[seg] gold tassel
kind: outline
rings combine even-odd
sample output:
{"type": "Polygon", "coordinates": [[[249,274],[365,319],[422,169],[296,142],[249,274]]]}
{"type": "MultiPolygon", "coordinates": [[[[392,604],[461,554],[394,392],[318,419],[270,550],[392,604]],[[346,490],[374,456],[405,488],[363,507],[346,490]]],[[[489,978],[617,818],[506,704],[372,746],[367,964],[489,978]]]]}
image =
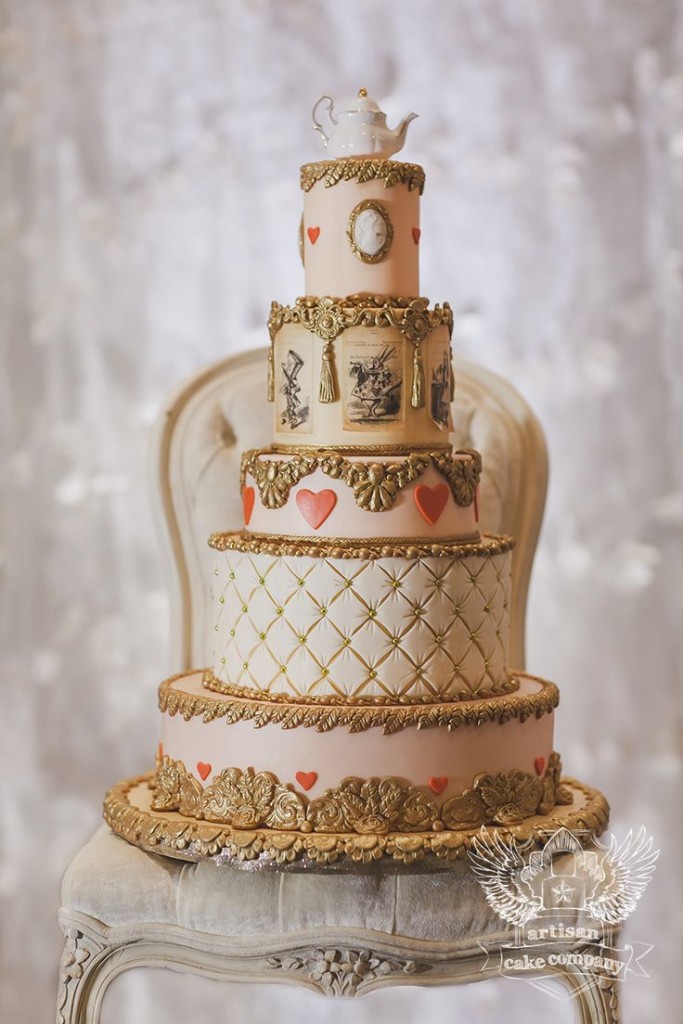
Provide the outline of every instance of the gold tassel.
{"type": "Polygon", "coordinates": [[[267,398],[268,402],[274,402],[275,395],[274,368],[274,346],[272,342],[268,354],[268,367],[267,390],[267,398]]]}
{"type": "Polygon", "coordinates": [[[449,374],[450,396],[450,401],[453,402],[455,393],[455,384],[453,363],[452,350],[452,346],[450,350],[449,374]]]}
{"type": "Polygon", "coordinates": [[[413,374],[411,400],[411,404],[413,408],[423,408],[425,404],[425,382],[421,348],[421,344],[418,342],[414,344],[413,369],[413,374]]]}
{"type": "Polygon", "coordinates": [[[331,342],[327,341],[323,346],[322,355],[322,361],[320,377],[319,398],[319,403],[328,404],[334,402],[337,398],[332,367],[333,355],[331,342]]]}

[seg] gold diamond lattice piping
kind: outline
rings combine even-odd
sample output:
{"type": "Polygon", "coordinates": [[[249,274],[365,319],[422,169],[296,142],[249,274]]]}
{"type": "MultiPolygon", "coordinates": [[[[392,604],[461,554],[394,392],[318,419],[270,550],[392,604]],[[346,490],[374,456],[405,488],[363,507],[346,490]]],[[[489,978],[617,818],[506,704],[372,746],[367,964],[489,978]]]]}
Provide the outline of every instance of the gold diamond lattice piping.
{"type": "MultiPolygon", "coordinates": [[[[150,776],[145,775],[118,783],[107,793],[104,804],[104,819],[116,834],[141,848],[191,860],[212,859],[220,855],[221,862],[250,862],[262,859],[276,865],[286,865],[300,858],[321,866],[334,863],[342,858],[368,865],[385,857],[408,865],[429,856],[449,863],[465,856],[479,835],[479,830],[459,831],[429,831],[421,833],[345,834],[287,832],[264,829],[244,830],[196,819],[147,810],[150,776]]],[[[547,827],[578,830],[579,839],[601,834],[608,825],[610,807],[600,792],[572,779],[564,779],[563,784],[575,799],[575,805],[563,812],[555,810],[549,819],[533,818],[516,825],[492,827],[492,834],[503,841],[532,842],[541,847],[547,840],[547,827]]]]}
{"type": "Polygon", "coordinates": [[[386,462],[351,460],[336,451],[298,452],[287,458],[273,459],[263,458],[264,449],[251,449],[242,455],[240,485],[244,488],[247,474],[251,475],[257,487],[262,504],[269,509],[281,508],[286,504],[292,487],[319,468],[330,478],[340,480],[353,491],[355,503],[363,510],[374,512],[385,511],[394,505],[402,489],[417,480],[432,465],[447,481],[456,504],[462,507],[469,507],[474,500],[482,469],[481,455],[475,449],[458,449],[455,453],[448,451],[411,452],[402,460],[386,462]]]}
{"type": "Polygon", "coordinates": [[[291,536],[241,532],[215,533],[209,537],[209,545],[217,551],[231,550],[251,553],[293,557],[300,556],[330,558],[353,558],[368,559],[398,557],[410,559],[425,557],[449,557],[457,560],[475,556],[491,556],[509,551],[516,545],[514,539],[503,535],[484,535],[477,542],[469,543],[459,538],[451,540],[445,538],[437,542],[431,542],[422,538],[373,538],[362,541],[346,538],[313,539],[309,540],[291,536]]]}
{"type": "Polygon", "coordinates": [[[326,342],[332,341],[347,328],[358,326],[383,328],[394,327],[410,342],[418,346],[435,327],[446,325],[451,336],[453,327],[453,314],[449,304],[435,305],[430,311],[428,299],[361,295],[354,295],[345,297],[324,297],[306,296],[298,298],[294,306],[284,306],[272,301],[268,325],[271,341],[275,339],[278,332],[284,324],[292,323],[300,325],[326,342]]]}
{"type": "Polygon", "coordinates": [[[355,181],[362,183],[374,180],[382,180],[386,189],[398,184],[406,185],[410,191],[417,189],[422,195],[425,182],[425,171],[420,165],[376,158],[368,158],[360,159],[349,157],[335,160],[321,161],[304,164],[300,170],[300,179],[301,187],[304,192],[308,192],[321,180],[326,188],[332,187],[341,181],[355,181]]]}
{"type": "MultiPolygon", "coordinates": [[[[489,723],[503,724],[513,719],[523,722],[530,718],[540,718],[554,710],[559,704],[559,690],[555,684],[538,679],[542,688],[534,694],[509,694],[457,703],[415,700],[403,702],[399,699],[390,704],[382,698],[352,700],[345,703],[333,694],[324,700],[295,699],[283,694],[263,695],[238,687],[232,687],[217,680],[210,671],[204,676],[204,685],[211,693],[198,695],[185,692],[177,684],[181,677],[175,677],[162,683],[159,689],[159,707],[163,714],[181,715],[186,722],[200,716],[205,723],[223,717],[228,725],[241,721],[252,721],[256,729],[272,724],[285,729],[301,727],[323,732],[339,727],[346,727],[351,734],[378,727],[386,736],[407,728],[445,728],[450,731],[464,727],[476,727],[489,723]]],[[[519,681],[510,679],[510,690],[518,687],[519,681]]]]}
{"type": "Polygon", "coordinates": [[[474,829],[486,825],[513,826],[536,814],[548,814],[556,805],[571,803],[571,795],[560,782],[561,766],[559,754],[553,751],[541,778],[517,769],[493,774],[483,773],[476,777],[472,787],[440,804],[420,788],[396,777],[370,778],[349,777],[320,796],[310,800],[292,786],[283,784],[270,772],[230,767],[219,772],[205,789],[181,761],[164,756],[160,759],[152,785],[154,793],[151,810],[168,811],[241,829],[267,828],[289,831],[341,834],[382,835],[392,832],[415,832],[474,829]]]}

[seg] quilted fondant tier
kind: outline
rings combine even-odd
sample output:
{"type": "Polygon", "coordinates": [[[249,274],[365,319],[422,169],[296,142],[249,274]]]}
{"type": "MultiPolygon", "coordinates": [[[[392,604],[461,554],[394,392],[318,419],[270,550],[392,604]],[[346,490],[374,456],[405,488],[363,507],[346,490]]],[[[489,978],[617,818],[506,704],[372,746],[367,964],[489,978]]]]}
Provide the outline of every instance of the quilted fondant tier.
{"type": "MultiPolygon", "coordinates": [[[[471,713],[459,715],[443,704],[440,716],[405,723],[401,706],[380,711],[384,725],[342,724],[317,719],[318,709],[300,705],[298,719],[282,718],[274,705],[264,701],[260,710],[249,700],[210,694],[202,686],[202,673],[191,673],[165,682],[159,690],[162,711],[161,758],[182,767],[185,783],[178,788],[196,799],[196,807],[210,820],[216,820],[219,804],[230,805],[225,793],[219,801],[220,783],[229,773],[239,793],[239,775],[267,772],[285,788],[303,792],[313,801],[336,789],[350,776],[357,780],[400,780],[429,801],[452,801],[473,788],[481,788],[480,776],[488,775],[493,800],[500,802],[500,812],[518,820],[537,811],[541,781],[552,762],[554,706],[557,702],[557,687],[533,677],[522,676],[518,693],[471,703],[471,713]],[[534,804],[515,808],[515,786],[520,784],[534,804]],[[393,732],[390,722],[393,716],[401,723],[393,732]],[[479,717],[475,704],[486,704],[479,717]]],[[[166,792],[179,778],[166,772],[166,792]]],[[[477,800],[467,804],[467,813],[478,814],[477,800]]],[[[260,824],[242,817],[244,828],[260,824]]],[[[157,805],[163,808],[164,792],[157,793],[157,805]]],[[[287,795],[282,791],[279,801],[284,805],[287,795]]],[[[484,820],[473,820],[470,825],[484,824],[484,820]]],[[[235,813],[239,810],[239,799],[236,795],[235,813]]]]}
{"type": "Polygon", "coordinates": [[[477,491],[481,470],[481,458],[477,452],[468,449],[454,452],[450,449],[394,452],[368,450],[364,453],[298,448],[284,452],[269,448],[247,451],[242,458],[242,485],[245,525],[251,532],[304,537],[314,536],[363,539],[370,535],[395,539],[408,537],[478,539],[477,491]]]}
{"type": "Polygon", "coordinates": [[[308,554],[304,545],[291,554],[272,537],[267,543],[238,534],[221,538],[224,550],[217,552],[213,580],[213,674],[218,684],[274,696],[283,695],[311,700],[418,701],[464,700],[508,691],[516,687],[507,670],[511,541],[489,537],[481,545],[443,545],[439,555],[405,545],[403,555],[372,552],[370,545],[360,550],[320,546],[308,554]]]}

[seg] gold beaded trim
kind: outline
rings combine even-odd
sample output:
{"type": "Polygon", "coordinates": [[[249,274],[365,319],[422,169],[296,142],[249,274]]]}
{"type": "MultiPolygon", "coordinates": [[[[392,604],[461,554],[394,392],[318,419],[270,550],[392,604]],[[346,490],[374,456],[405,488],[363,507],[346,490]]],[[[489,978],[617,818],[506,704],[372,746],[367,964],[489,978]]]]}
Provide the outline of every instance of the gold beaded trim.
{"type": "Polygon", "coordinates": [[[529,676],[542,686],[538,692],[523,695],[509,692],[518,688],[519,680],[513,676],[506,681],[507,692],[501,695],[456,702],[413,699],[359,698],[347,703],[334,694],[326,698],[295,698],[282,694],[265,694],[219,682],[209,670],[204,677],[204,687],[229,699],[223,699],[209,694],[193,695],[182,690],[176,685],[183,677],[175,677],[162,683],[159,689],[159,709],[172,716],[180,714],[186,722],[198,716],[206,722],[224,717],[228,725],[241,721],[252,721],[256,729],[272,723],[286,729],[301,727],[323,732],[339,727],[347,727],[351,734],[377,728],[386,736],[410,727],[455,729],[497,722],[503,724],[513,719],[523,722],[532,717],[539,718],[552,712],[559,705],[559,690],[555,684],[529,676]]]}
{"type": "Polygon", "coordinates": [[[398,184],[406,185],[410,192],[417,188],[422,195],[425,182],[425,171],[420,165],[383,159],[363,158],[341,158],[336,160],[322,161],[304,164],[300,170],[300,182],[303,192],[309,192],[317,182],[322,181],[327,189],[342,181],[354,180],[360,183],[376,180],[383,180],[385,189],[398,184]]]}
{"type": "Polygon", "coordinates": [[[456,452],[435,450],[427,453],[413,452],[401,461],[388,463],[351,461],[336,451],[322,450],[309,454],[298,452],[288,459],[271,460],[262,458],[263,449],[251,449],[243,454],[241,464],[240,489],[244,489],[247,472],[254,478],[263,506],[272,509],[281,508],[287,503],[290,491],[301,479],[320,468],[325,475],[340,480],[353,491],[356,504],[365,511],[382,512],[394,505],[402,489],[417,480],[431,465],[445,478],[449,485],[456,504],[462,507],[469,507],[474,500],[481,473],[482,463],[480,454],[474,449],[460,449],[456,452]]]}
{"type": "MultiPolygon", "coordinates": [[[[104,819],[116,834],[141,848],[195,861],[220,857],[220,862],[249,862],[264,860],[272,864],[285,865],[301,858],[317,865],[331,864],[344,858],[357,863],[370,864],[386,857],[409,865],[430,855],[449,863],[466,855],[480,834],[479,830],[412,833],[362,834],[355,832],[346,834],[238,829],[192,818],[183,819],[176,814],[153,813],[146,809],[148,787],[154,777],[146,775],[119,783],[107,793],[104,804],[104,819]],[[137,805],[140,791],[144,786],[144,808],[137,805]]],[[[577,808],[555,813],[546,821],[534,819],[510,826],[495,826],[491,833],[502,842],[531,842],[540,847],[547,841],[547,827],[580,830],[579,836],[600,835],[608,825],[609,805],[600,792],[572,779],[563,779],[567,795],[576,797],[577,808]]]]}
{"type": "Polygon", "coordinates": [[[272,772],[232,767],[222,770],[205,789],[181,761],[164,756],[160,759],[152,784],[153,791],[152,810],[172,812],[241,829],[268,828],[306,833],[359,834],[363,835],[473,829],[488,825],[513,826],[536,814],[548,814],[557,805],[572,803],[571,794],[560,784],[561,766],[559,753],[552,752],[542,777],[516,769],[495,774],[483,773],[477,776],[472,787],[440,804],[420,788],[396,777],[362,779],[351,777],[312,800],[288,784],[282,784],[272,772]]]}
{"type": "Polygon", "coordinates": [[[294,536],[241,532],[215,533],[209,537],[209,546],[218,551],[234,550],[246,553],[293,557],[349,558],[366,559],[400,557],[411,559],[429,557],[448,557],[456,561],[472,556],[494,556],[511,550],[515,544],[514,539],[503,535],[483,535],[476,543],[469,543],[462,539],[451,539],[445,538],[433,543],[423,538],[375,538],[362,541],[352,538],[305,539],[294,536]]]}
{"type": "Polygon", "coordinates": [[[446,325],[451,336],[453,328],[453,315],[449,303],[436,304],[430,311],[428,299],[361,295],[354,295],[345,297],[324,297],[306,296],[297,298],[294,306],[284,306],[272,301],[268,325],[271,343],[284,324],[292,323],[299,324],[326,342],[332,341],[348,328],[356,326],[384,328],[393,326],[410,342],[418,346],[435,327],[446,325]]]}

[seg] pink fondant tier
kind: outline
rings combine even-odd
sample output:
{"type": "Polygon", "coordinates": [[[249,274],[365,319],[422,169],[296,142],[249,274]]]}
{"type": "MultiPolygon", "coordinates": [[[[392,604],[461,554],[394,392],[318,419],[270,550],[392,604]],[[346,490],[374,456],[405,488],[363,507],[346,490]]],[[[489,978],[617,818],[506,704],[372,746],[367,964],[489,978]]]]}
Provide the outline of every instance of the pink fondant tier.
{"type": "MultiPolygon", "coordinates": [[[[340,724],[330,728],[321,717],[328,709],[226,697],[211,693],[203,685],[203,672],[194,672],[165,682],[159,690],[162,713],[161,752],[187,769],[205,787],[227,767],[270,772],[282,783],[305,790],[308,797],[318,797],[348,777],[371,778],[397,777],[425,791],[448,799],[470,788],[480,773],[507,773],[517,769],[532,776],[542,776],[553,749],[553,708],[558,701],[556,686],[530,676],[520,676],[520,688],[515,694],[457,705],[457,717],[449,721],[447,704],[440,707],[442,725],[420,727],[435,719],[426,712],[412,724],[390,733],[395,717],[413,710],[398,707],[381,709],[384,724],[369,728],[340,724]],[[285,721],[267,720],[267,713],[280,710],[285,721]],[[304,721],[307,712],[318,725],[295,724],[304,721]]],[[[356,714],[367,714],[367,709],[348,706],[337,706],[336,712],[356,714]]]]}
{"type": "MultiPolygon", "coordinates": [[[[295,537],[324,537],[358,539],[371,537],[475,540],[479,537],[476,484],[470,485],[468,494],[455,493],[435,466],[430,465],[414,480],[399,489],[395,488],[390,477],[384,493],[389,495],[385,503],[381,496],[372,501],[373,482],[348,482],[319,467],[304,476],[284,493],[276,490],[268,476],[268,465],[274,462],[284,466],[292,457],[265,450],[245,460],[244,505],[245,526],[250,532],[295,537]]],[[[366,465],[370,460],[381,468],[375,477],[384,477],[384,467],[397,466],[405,456],[371,455],[365,457],[349,455],[346,462],[366,465]]],[[[454,458],[469,468],[474,460],[470,453],[457,453],[454,458]]]]}
{"type": "Polygon", "coordinates": [[[419,191],[402,183],[386,187],[384,179],[379,178],[361,183],[357,181],[340,181],[331,187],[320,181],[304,194],[303,241],[306,295],[351,295],[359,293],[410,296],[419,296],[419,244],[420,240],[419,191]],[[376,263],[364,262],[353,249],[348,233],[350,217],[362,202],[377,203],[390,222],[391,237],[386,254],[376,263]]]}

